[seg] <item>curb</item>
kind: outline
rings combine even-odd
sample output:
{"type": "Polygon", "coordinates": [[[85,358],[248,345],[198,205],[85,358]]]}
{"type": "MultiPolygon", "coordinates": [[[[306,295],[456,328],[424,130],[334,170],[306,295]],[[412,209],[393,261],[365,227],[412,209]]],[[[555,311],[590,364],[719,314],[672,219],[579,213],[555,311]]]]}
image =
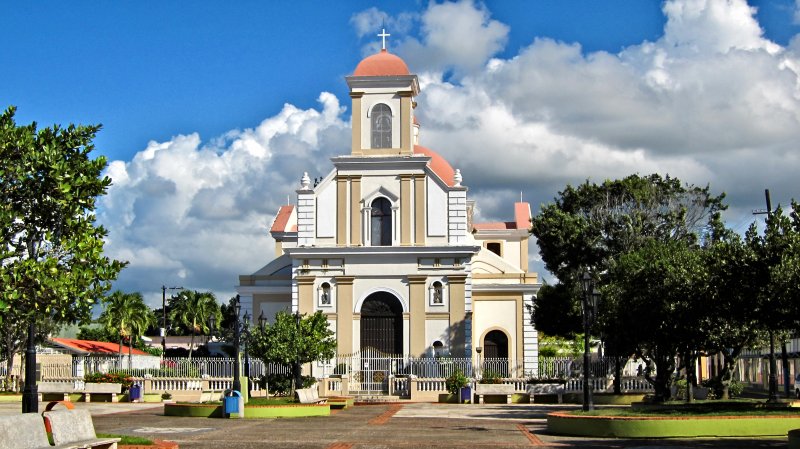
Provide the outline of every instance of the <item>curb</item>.
{"type": "Polygon", "coordinates": [[[118,449],[179,449],[179,445],[175,442],[159,440],[154,440],[152,445],[118,445],[118,449]]]}

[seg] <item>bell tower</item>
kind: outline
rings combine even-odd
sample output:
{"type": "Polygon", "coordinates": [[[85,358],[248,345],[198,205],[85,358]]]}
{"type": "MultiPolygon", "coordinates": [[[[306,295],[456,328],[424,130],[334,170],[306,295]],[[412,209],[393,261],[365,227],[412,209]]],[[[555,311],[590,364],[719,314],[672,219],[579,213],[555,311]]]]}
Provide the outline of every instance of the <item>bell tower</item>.
{"type": "Polygon", "coordinates": [[[387,51],[385,37],[390,36],[383,31],[379,36],[383,38],[383,47],[380,52],[367,57],[360,62],[351,76],[346,77],[352,101],[352,137],[351,156],[372,156],[409,155],[413,154],[413,109],[415,104],[413,100],[419,93],[419,84],[417,76],[411,73],[403,60],[387,51]]]}

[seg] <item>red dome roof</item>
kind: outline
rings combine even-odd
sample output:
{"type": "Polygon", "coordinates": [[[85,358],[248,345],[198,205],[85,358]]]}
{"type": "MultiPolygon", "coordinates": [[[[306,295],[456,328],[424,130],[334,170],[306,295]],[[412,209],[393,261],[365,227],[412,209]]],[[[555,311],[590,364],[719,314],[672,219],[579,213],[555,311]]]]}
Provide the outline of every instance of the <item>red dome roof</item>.
{"type": "Polygon", "coordinates": [[[384,49],[378,53],[367,57],[362,60],[355,69],[354,76],[387,76],[410,75],[409,69],[404,61],[399,57],[389,53],[384,49]]]}
{"type": "Polygon", "coordinates": [[[433,172],[441,178],[448,186],[453,187],[454,185],[454,176],[455,172],[451,165],[441,156],[437,153],[425,147],[418,145],[414,145],[414,153],[423,155],[431,158],[429,165],[433,172]]]}

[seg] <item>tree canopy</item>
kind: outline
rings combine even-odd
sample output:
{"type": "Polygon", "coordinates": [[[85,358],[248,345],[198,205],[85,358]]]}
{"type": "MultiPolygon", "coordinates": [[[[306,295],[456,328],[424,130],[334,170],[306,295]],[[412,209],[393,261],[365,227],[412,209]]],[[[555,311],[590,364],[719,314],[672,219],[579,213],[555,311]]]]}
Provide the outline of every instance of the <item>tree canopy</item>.
{"type": "Polygon", "coordinates": [[[221,320],[221,315],[220,308],[213,293],[209,292],[202,292],[186,290],[182,290],[179,294],[170,300],[170,320],[174,322],[179,322],[191,330],[191,339],[189,351],[189,358],[191,359],[194,346],[194,341],[195,335],[199,333],[209,334],[209,319],[213,314],[218,324],[221,320]]]}
{"type": "Polygon", "coordinates": [[[90,320],[92,306],[104,296],[125,263],[106,257],[103,253],[106,230],[95,223],[96,198],[105,194],[111,180],[101,174],[107,163],[105,157],[92,158],[93,140],[101,126],[59,126],[37,129],[36,123],[18,127],[14,119],[15,107],[10,107],[0,115],[0,320],[13,323],[15,335],[4,335],[4,340],[18,342],[25,339],[21,334],[27,324],[42,320],[53,324],[83,322],[90,320]]]}

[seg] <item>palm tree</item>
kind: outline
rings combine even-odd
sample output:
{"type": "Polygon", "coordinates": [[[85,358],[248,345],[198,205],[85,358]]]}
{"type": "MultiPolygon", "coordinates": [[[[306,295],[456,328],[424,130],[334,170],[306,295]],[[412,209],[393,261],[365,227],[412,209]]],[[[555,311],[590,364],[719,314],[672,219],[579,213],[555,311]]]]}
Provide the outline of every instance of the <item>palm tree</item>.
{"type": "MultiPolygon", "coordinates": [[[[156,318],[152,310],[142,301],[136,303],[131,317],[129,321],[130,334],[129,343],[129,369],[132,369],[132,353],[133,341],[143,334],[145,330],[156,322],[156,318]]],[[[138,298],[142,298],[140,294],[138,298]]]]}
{"type": "Polygon", "coordinates": [[[171,320],[180,322],[192,331],[189,353],[189,359],[191,360],[193,349],[195,335],[199,332],[205,333],[209,332],[208,323],[209,316],[213,315],[219,320],[221,317],[219,306],[213,293],[183,290],[171,301],[172,309],[170,315],[171,320]]]}
{"type": "Polygon", "coordinates": [[[101,314],[98,321],[109,331],[119,335],[119,356],[121,359],[123,341],[126,336],[129,340],[129,358],[132,352],[132,343],[134,336],[134,331],[141,332],[141,322],[149,323],[149,318],[152,313],[145,303],[141,294],[137,292],[133,293],[127,293],[117,290],[107,297],[103,299],[104,309],[101,314]]]}

